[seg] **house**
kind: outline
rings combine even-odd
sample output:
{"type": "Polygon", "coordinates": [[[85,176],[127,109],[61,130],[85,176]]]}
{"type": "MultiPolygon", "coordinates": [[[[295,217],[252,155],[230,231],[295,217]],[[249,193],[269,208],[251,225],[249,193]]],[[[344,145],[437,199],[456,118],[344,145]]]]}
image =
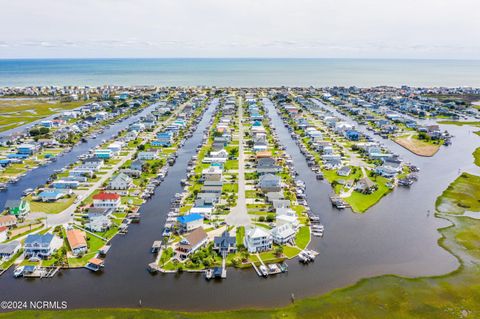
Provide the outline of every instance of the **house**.
{"type": "Polygon", "coordinates": [[[292,225],[288,223],[281,225],[274,228],[270,231],[274,243],[279,245],[283,245],[287,243],[292,241],[295,238],[296,232],[292,225]]]}
{"type": "Polygon", "coordinates": [[[257,163],[256,170],[258,174],[269,174],[267,173],[273,174],[281,171],[281,167],[276,165],[275,159],[271,158],[272,157],[269,157],[265,158],[258,158],[257,163]]]}
{"type": "Polygon", "coordinates": [[[158,153],[155,151],[143,151],[138,153],[137,158],[140,160],[153,160],[158,158],[158,153]]]}
{"type": "Polygon", "coordinates": [[[8,234],[9,228],[5,226],[0,226],[0,242],[6,241],[8,238],[8,234]]]}
{"type": "Polygon", "coordinates": [[[100,159],[108,159],[112,158],[114,154],[112,150],[108,149],[96,149],[94,152],[95,157],[99,158],[100,159]]]}
{"type": "Polygon", "coordinates": [[[11,227],[16,225],[17,223],[17,217],[14,215],[3,215],[5,216],[0,216],[0,227],[11,227]]]}
{"type": "Polygon", "coordinates": [[[275,210],[281,208],[290,208],[291,201],[290,200],[278,199],[272,199],[271,201],[272,205],[275,210]]]}
{"type": "Polygon", "coordinates": [[[161,132],[157,133],[156,140],[151,143],[154,146],[166,146],[168,147],[172,145],[173,141],[173,132],[168,131],[166,132],[161,132]]]}
{"type": "Polygon", "coordinates": [[[13,215],[17,217],[22,217],[27,215],[30,211],[30,207],[29,203],[25,200],[21,199],[22,200],[8,200],[6,201],[4,209],[6,209],[10,215],[13,215]]]}
{"type": "Polygon", "coordinates": [[[191,232],[184,236],[180,241],[176,248],[176,252],[179,260],[183,260],[205,245],[208,241],[208,236],[203,227],[198,227],[191,232]]]}
{"type": "Polygon", "coordinates": [[[63,192],[59,190],[53,189],[47,189],[38,194],[38,198],[43,202],[54,202],[62,198],[67,194],[69,194],[67,192],[63,192]]]}
{"type": "Polygon", "coordinates": [[[99,170],[104,164],[104,160],[98,157],[91,157],[84,160],[81,166],[85,168],[89,168],[94,170],[95,171],[99,170]]]}
{"type": "Polygon", "coordinates": [[[80,183],[79,181],[75,180],[67,180],[61,179],[63,180],[58,180],[53,182],[52,185],[55,189],[75,189],[79,187],[80,183]]]}
{"type": "Polygon", "coordinates": [[[133,186],[133,182],[131,178],[127,175],[123,173],[119,173],[119,174],[112,178],[112,179],[108,185],[107,189],[110,190],[114,191],[114,192],[122,195],[126,195],[128,194],[128,190],[133,186]]]}
{"type": "Polygon", "coordinates": [[[92,197],[93,199],[93,207],[98,208],[110,208],[115,209],[120,206],[121,200],[121,196],[115,193],[110,193],[102,192],[98,194],[97,194],[92,197]]]}
{"type": "Polygon", "coordinates": [[[86,225],[86,228],[91,231],[96,232],[104,232],[111,228],[112,222],[107,216],[103,215],[95,215],[89,216],[89,221],[86,225]]]}
{"type": "Polygon", "coordinates": [[[255,227],[247,230],[245,234],[244,240],[244,244],[250,253],[254,253],[266,251],[271,250],[273,241],[271,234],[266,230],[260,227],[255,227]]]}
{"type": "Polygon", "coordinates": [[[344,136],[349,140],[354,141],[358,141],[360,137],[360,133],[354,130],[348,130],[344,132],[344,136]]]}
{"type": "Polygon", "coordinates": [[[222,170],[220,167],[216,166],[210,166],[202,171],[202,179],[205,181],[220,181],[222,178],[222,170]]]}
{"type": "Polygon", "coordinates": [[[85,232],[78,229],[73,228],[66,231],[67,240],[74,256],[76,256],[80,255],[84,253],[88,250],[86,239],[86,234],[85,232]]]}
{"type": "Polygon", "coordinates": [[[362,193],[367,194],[372,193],[376,188],[376,184],[368,178],[367,177],[363,177],[365,178],[362,178],[356,183],[355,190],[362,193]]]}
{"type": "Polygon", "coordinates": [[[179,225],[181,231],[186,232],[190,231],[196,228],[203,226],[203,222],[204,218],[202,214],[196,213],[189,213],[191,214],[181,216],[177,218],[177,221],[179,225]]]}
{"type": "Polygon", "coordinates": [[[266,193],[269,192],[277,192],[281,190],[281,178],[278,176],[271,174],[267,174],[260,176],[258,184],[258,186],[262,191],[266,193]]]}
{"type": "Polygon", "coordinates": [[[140,173],[143,169],[143,166],[145,162],[143,160],[137,159],[133,161],[132,162],[130,165],[130,169],[140,171],[140,173]]]}
{"type": "Polygon", "coordinates": [[[12,242],[0,244],[0,260],[7,260],[11,258],[13,256],[21,249],[21,245],[20,241],[10,241],[12,242]]]}
{"type": "Polygon", "coordinates": [[[229,232],[226,229],[222,234],[221,236],[214,237],[214,239],[213,250],[218,251],[219,255],[225,256],[230,253],[234,253],[237,251],[236,242],[236,237],[234,236],[230,236],[229,232]]]}
{"type": "Polygon", "coordinates": [[[63,241],[58,237],[50,233],[45,234],[31,234],[26,237],[24,244],[24,254],[25,258],[37,257],[42,258],[46,258],[50,257],[53,253],[63,245],[63,241]]]}
{"type": "Polygon", "coordinates": [[[344,166],[342,167],[338,170],[337,171],[337,175],[341,176],[346,177],[350,175],[352,170],[351,167],[348,166],[344,166]]]}
{"type": "Polygon", "coordinates": [[[32,144],[22,144],[17,147],[17,154],[27,155],[31,155],[35,153],[39,149],[38,145],[32,144]]]}
{"type": "Polygon", "coordinates": [[[285,214],[281,213],[278,212],[282,210],[283,209],[277,209],[277,211],[276,222],[277,226],[281,226],[287,224],[291,226],[294,230],[297,230],[299,226],[299,222],[297,217],[292,210],[293,214],[289,213],[285,214]]]}

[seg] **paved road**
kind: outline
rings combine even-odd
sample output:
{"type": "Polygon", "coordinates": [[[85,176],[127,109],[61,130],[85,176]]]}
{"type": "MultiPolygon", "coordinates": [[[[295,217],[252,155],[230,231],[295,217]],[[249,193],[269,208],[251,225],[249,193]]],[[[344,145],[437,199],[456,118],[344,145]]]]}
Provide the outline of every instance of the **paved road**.
{"type": "MultiPolygon", "coordinates": [[[[81,193],[81,199],[76,202],[58,214],[48,214],[41,212],[30,213],[27,218],[28,219],[46,218],[46,222],[47,226],[54,226],[61,225],[73,222],[74,216],[74,212],[84,199],[88,198],[91,194],[102,187],[104,183],[116,173],[128,160],[133,159],[134,154],[136,153],[136,149],[131,151],[125,156],[123,156],[121,160],[115,165],[86,191],[81,193]]],[[[168,119],[167,119],[160,125],[148,136],[144,136],[140,145],[144,144],[156,136],[156,133],[162,129],[184,109],[185,105],[191,101],[190,99],[180,107],[176,109],[168,119]]]]}
{"type": "Polygon", "coordinates": [[[238,160],[239,164],[238,173],[238,192],[237,205],[231,209],[231,211],[226,217],[226,221],[228,225],[239,226],[247,226],[251,224],[250,215],[249,217],[246,204],[245,187],[245,165],[244,142],[244,128],[242,120],[243,120],[243,111],[242,100],[240,97],[239,102],[239,117],[240,121],[239,130],[239,151],[238,160]]]}

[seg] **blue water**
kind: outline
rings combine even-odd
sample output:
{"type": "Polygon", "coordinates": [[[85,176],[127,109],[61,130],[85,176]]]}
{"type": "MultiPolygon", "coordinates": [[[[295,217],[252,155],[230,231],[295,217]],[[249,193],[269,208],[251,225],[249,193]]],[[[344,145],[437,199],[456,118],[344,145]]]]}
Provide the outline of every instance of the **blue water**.
{"type": "Polygon", "coordinates": [[[404,84],[418,86],[471,86],[480,87],[480,60],[396,60],[374,59],[30,59],[26,60],[0,60],[0,86],[61,85],[148,85],[187,86],[192,85],[225,86],[310,86],[354,85],[359,86],[390,85],[399,86],[404,84]]]}

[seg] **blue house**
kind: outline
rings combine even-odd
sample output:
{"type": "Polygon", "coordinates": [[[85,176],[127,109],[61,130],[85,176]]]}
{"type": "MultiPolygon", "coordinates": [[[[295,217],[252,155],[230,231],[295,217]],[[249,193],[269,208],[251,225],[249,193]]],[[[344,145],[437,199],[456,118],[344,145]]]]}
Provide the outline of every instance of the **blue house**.
{"type": "Polygon", "coordinates": [[[360,137],[360,133],[354,130],[347,130],[344,134],[344,136],[348,139],[352,141],[358,141],[360,137]]]}
{"type": "Polygon", "coordinates": [[[200,214],[198,213],[193,213],[187,215],[181,216],[177,218],[177,221],[182,231],[187,232],[203,225],[203,221],[204,217],[200,214]]]}
{"type": "Polygon", "coordinates": [[[52,202],[57,200],[63,197],[64,195],[64,193],[60,191],[54,190],[44,190],[46,191],[42,191],[38,196],[43,202],[52,202]]]}
{"type": "Polygon", "coordinates": [[[38,147],[36,145],[32,144],[22,144],[17,147],[17,153],[20,154],[24,154],[31,155],[37,151],[38,149],[38,147]]]}
{"type": "Polygon", "coordinates": [[[173,133],[169,131],[165,132],[161,132],[157,133],[157,139],[151,143],[154,146],[169,146],[172,144],[173,140],[173,133]]]}
{"type": "Polygon", "coordinates": [[[29,234],[25,240],[24,247],[24,254],[26,258],[32,257],[47,258],[52,255],[57,248],[58,244],[58,240],[52,233],[45,234],[29,234]]]}

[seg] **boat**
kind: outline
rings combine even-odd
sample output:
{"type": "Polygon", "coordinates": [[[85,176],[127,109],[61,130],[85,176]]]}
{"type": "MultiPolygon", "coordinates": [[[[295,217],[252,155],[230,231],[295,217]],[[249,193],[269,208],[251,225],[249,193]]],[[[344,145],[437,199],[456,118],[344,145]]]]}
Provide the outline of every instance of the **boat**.
{"type": "Polygon", "coordinates": [[[208,281],[209,280],[213,278],[213,269],[210,268],[210,269],[205,270],[205,277],[208,281]]]}
{"type": "Polygon", "coordinates": [[[34,191],[34,189],[32,188],[28,188],[24,190],[22,194],[25,196],[27,196],[33,193],[34,191]]]}
{"type": "Polygon", "coordinates": [[[13,273],[14,277],[17,278],[23,276],[24,266],[20,266],[16,268],[13,273]]]}
{"type": "Polygon", "coordinates": [[[266,266],[264,265],[260,265],[259,269],[261,273],[264,277],[268,276],[268,270],[266,266]]]}

